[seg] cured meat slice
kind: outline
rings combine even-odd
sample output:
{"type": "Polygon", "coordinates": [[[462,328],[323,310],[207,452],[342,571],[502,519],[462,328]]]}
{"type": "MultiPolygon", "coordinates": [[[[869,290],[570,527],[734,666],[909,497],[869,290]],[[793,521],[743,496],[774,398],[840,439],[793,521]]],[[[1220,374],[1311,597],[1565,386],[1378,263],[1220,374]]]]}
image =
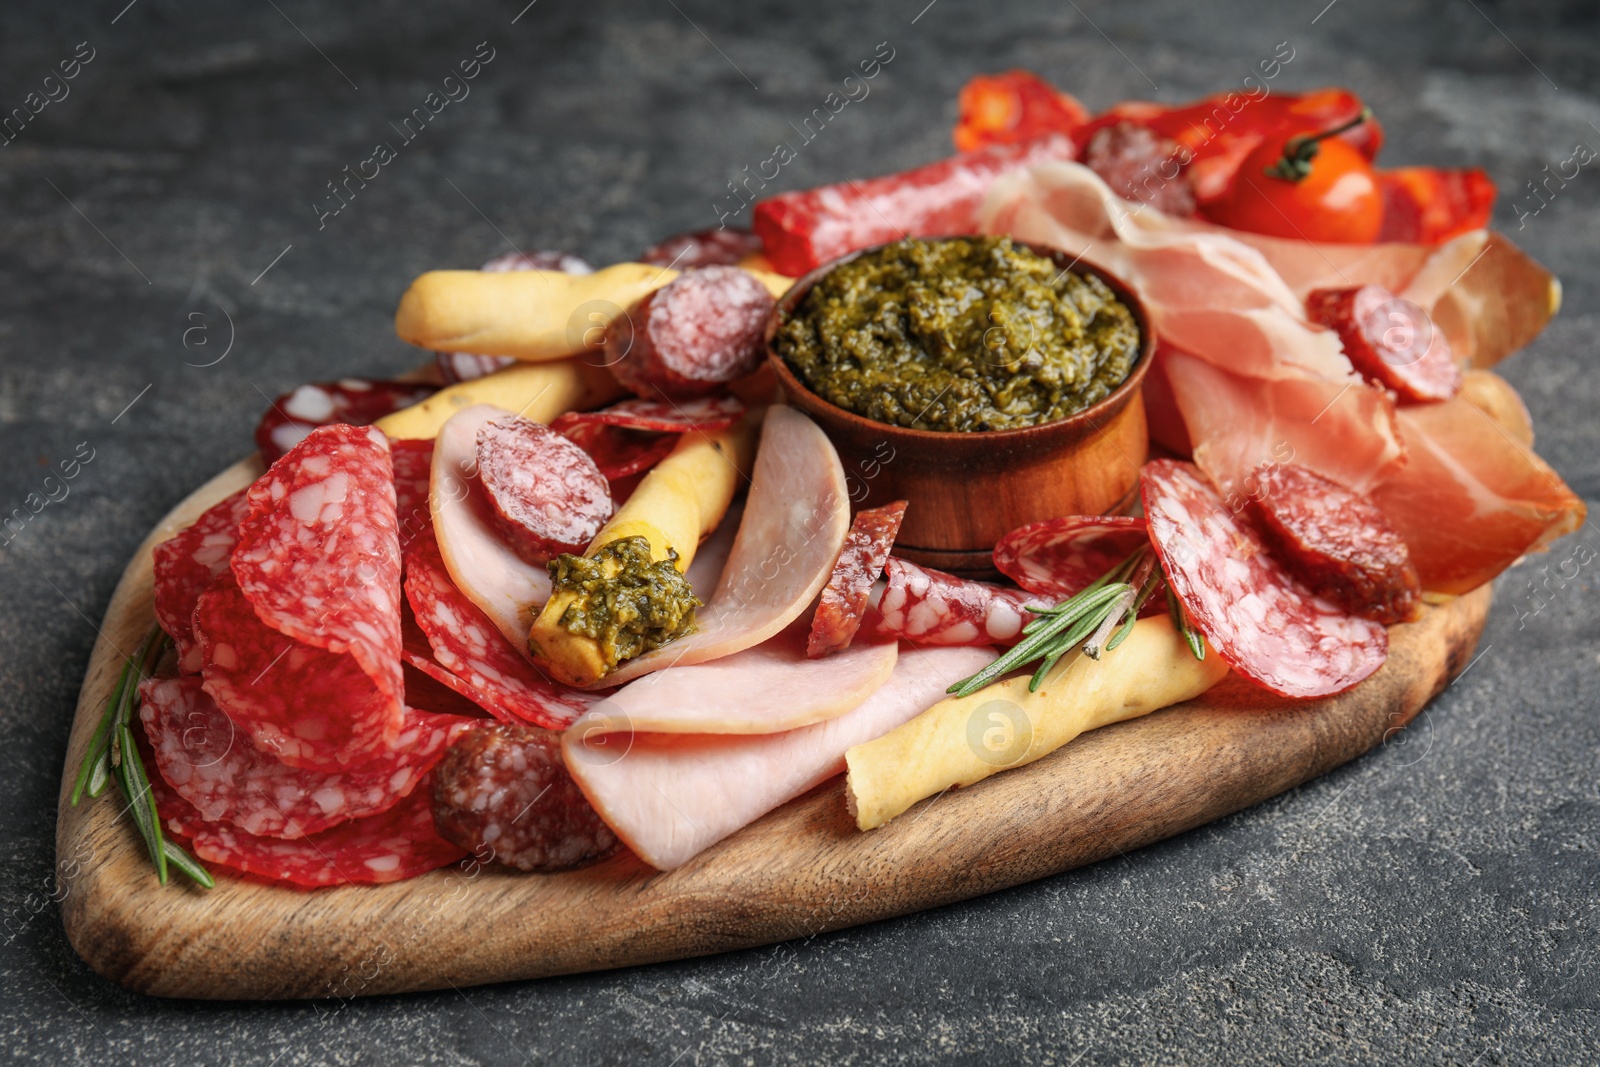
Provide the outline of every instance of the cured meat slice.
{"type": "MultiPolygon", "coordinates": [[[[204,689],[261,750],[288,764],[310,770],[333,771],[368,760],[388,749],[403,725],[403,714],[394,713],[396,702],[378,689],[353,656],[330,652],[286,636],[264,624],[230,572],[222,576],[200,597],[193,619],[203,669],[204,689]]],[[[403,695],[403,678],[397,649],[393,670],[403,695]]]]}
{"type": "Polygon", "coordinates": [[[877,605],[880,615],[875,631],[879,636],[894,637],[919,645],[960,646],[984,646],[1016,642],[1029,618],[1028,607],[1051,607],[1057,598],[1031,594],[985,582],[968,580],[890,556],[885,569],[886,584],[877,605]]]}
{"type": "Polygon", "coordinates": [[[586,452],[611,485],[614,499],[621,499],[622,493],[618,484],[653,467],[669,454],[679,441],[677,434],[636,432],[590,419],[562,416],[550,424],[586,452]]]}
{"type": "Polygon", "coordinates": [[[872,588],[887,562],[907,506],[907,501],[898,501],[887,505],[858,512],[814,614],[806,654],[814,658],[829,655],[850,645],[865,616],[872,588]]]}
{"type": "Polygon", "coordinates": [[[641,397],[692,397],[711,392],[754,371],[763,357],[765,327],[776,303],[766,286],[748,271],[728,266],[710,266],[684,273],[648,295],[626,315],[632,329],[608,329],[605,344],[606,364],[621,384],[641,397]]]}
{"type": "Polygon", "coordinates": [[[477,475],[499,529],[508,543],[527,563],[542,564],[560,553],[581,553],[614,512],[607,479],[580,447],[550,427],[507,413],[485,423],[477,433],[477,475]]]}
{"type": "Polygon", "coordinates": [[[605,686],[619,685],[665,666],[708,662],[759,645],[794,622],[822,589],[842,547],[849,527],[849,500],[842,464],[825,434],[810,419],[790,407],[773,406],[765,417],[748,496],[732,551],[715,592],[696,614],[696,630],[660,648],[624,663],[602,681],[605,686]]]}
{"type": "Polygon", "coordinates": [[[530,253],[518,252],[504,253],[485,262],[480,269],[484,272],[495,273],[535,270],[559,271],[566,274],[583,275],[594,273],[594,267],[583,258],[564,251],[536,250],[530,253]]]}
{"type": "Polygon", "coordinates": [[[892,640],[858,644],[820,661],[806,655],[807,627],[798,624],[759,645],[715,660],[661,669],[631,682],[590,708],[572,728],[581,733],[642,731],[667,733],[726,734],[776,733],[836,717],[861,703],[887,679],[897,658],[897,646],[892,640]]]}
{"type": "Polygon", "coordinates": [[[1406,462],[1406,449],[1393,402],[1386,392],[1361,382],[1339,382],[1314,379],[1266,379],[1236,375],[1187,354],[1165,348],[1161,357],[1165,374],[1194,443],[1193,459],[1230,497],[1263,461],[1293,461],[1358,491],[1368,491],[1400,470],[1406,462]]]}
{"type": "Polygon", "coordinates": [[[433,442],[428,439],[391,439],[390,444],[394,475],[397,523],[402,552],[419,533],[425,530],[431,533],[432,521],[429,499],[433,442]]]}
{"type": "Polygon", "coordinates": [[[1296,464],[1268,464],[1252,477],[1251,516],[1276,557],[1314,592],[1352,614],[1386,624],[1411,621],[1421,609],[1418,576],[1403,539],[1371,500],[1296,464]]]}
{"type": "Polygon", "coordinates": [[[562,760],[560,735],[525,725],[494,724],[473,729],[452,744],[435,775],[432,791],[434,822],[440,834],[483,861],[493,860],[519,870],[548,872],[569,869],[615,851],[617,840],[576,786],[562,760]]]}
{"type": "Polygon", "coordinates": [[[718,265],[736,266],[749,257],[761,254],[763,248],[762,239],[751,231],[726,227],[678,234],[670,237],[646,250],[639,258],[639,262],[682,270],[718,265]]]}
{"type": "Polygon", "coordinates": [[[885,734],[940,701],[948,684],[979,671],[993,659],[993,650],[976,648],[908,649],[901,653],[890,678],[860,705],[833,719],[782,733],[742,736],[634,734],[619,743],[617,735],[593,736],[575,728],[563,738],[567,767],[596,810],[633,851],[657,869],[671,870],[681,866],[713,844],[844,770],[843,755],[851,747],[885,734]]]}
{"type": "Polygon", "coordinates": [[[1050,160],[1071,160],[1076,153],[1072,140],[1059,135],[1048,135],[1026,143],[993,146],[896,174],[786,193],[756,203],[753,209],[753,227],[763,240],[766,253],[776,272],[797,277],[847,253],[908,237],[934,237],[977,232],[977,212],[991,184],[1002,175],[1050,160]]]}
{"type": "Polygon", "coordinates": [[[1143,467],[1143,500],[1150,533],[1170,587],[1210,645],[1233,669],[1279,695],[1295,698],[1325,697],[1351,688],[1381,667],[1387,656],[1387,632],[1381,624],[1349,615],[1311,593],[1272,556],[1258,534],[1228,511],[1218,493],[1193,465],[1171,460],[1156,460],[1143,467]]]}
{"type": "Polygon", "coordinates": [[[1198,461],[1219,484],[1229,489],[1271,454],[1263,450],[1288,437],[1295,445],[1301,462],[1344,484],[1365,490],[1398,467],[1405,455],[1384,398],[1364,388],[1333,334],[1307,322],[1301,299],[1258,250],[1222,228],[1167,218],[1156,212],[1132,212],[1087,167],[1051,162],[1002,180],[991,193],[982,228],[1086,256],[1118,275],[1140,293],[1163,345],[1157,359],[1183,418],[1198,461]],[[1228,394],[1229,418],[1218,417],[1179,380],[1170,353],[1180,350],[1213,374],[1207,384],[1228,394]],[[1294,419],[1276,419],[1269,405],[1290,406],[1297,408],[1294,419]],[[1301,415],[1315,395],[1323,399],[1301,415]]]}
{"type": "Polygon", "coordinates": [[[1418,305],[1374,284],[1357,287],[1315,290],[1306,299],[1311,320],[1335,330],[1352,365],[1368,379],[1393,390],[1403,401],[1422,402],[1448,399],[1461,389],[1462,373],[1442,332],[1436,331],[1426,312],[1418,305]]]}
{"type": "Polygon", "coordinates": [[[408,550],[405,594],[437,662],[455,681],[427,672],[476,702],[501,721],[523,720],[552,729],[564,729],[598,698],[595,694],[571,689],[546,678],[530,660],[453,584],[431,535],[421,535],[408,550]]]}
{"type": "MultiPolygon", "coordinates": [[[[558,271],[569,274],[580,275],[594,273],[593,266],[580,257],[565,252],[540,250],[530,253],[512,252],[495,257],[484,263],[480,270],[491,273],[499,273],[534,270],[558,271]]],[[[514,357],[478,355],[458,352],[441,352],[436,355],[441,376],[447,385],[477,379],[514,364],[514,357]]]]}
{"type": "Polygon", "coordinates": [[[499,533],[491,510],[475,476],[478,432],[489,422],[509,413],[488,405],[474,405],[451,416],[435,440],[430,503],[438,548],[454,586],[485,614],[515,648],[522,646],[538,608],[549,598],[551,583],[545,567],[524,561],[499,533]]]}
{"type": "Polygon", "coordinates": [[[1373,500],[1396,527],[1409,548],[1424,591],[1463,594],[1494,578],[1523,554],[1544,549],[1556,539],[1581,527],[1586,515],[1585,505],[1541,458],[1472,402],[1466,391],[1447,402],[1402,408],[1398,415],[1410,454],[1404,469],[1371,492],[1373,500]]]}
{"type": "Polygon", "coordinates": [[[1059,598],[1074,595],[1098,579],[1149,541],[1143,518],[1115,516],[1074,516],[1034,522],[1009,532],[995,546],[993,556],[996,568],[1027,592],[1059,598]]]}
{"type": "Polygon", "coordinates": [[[240,541],[230,561],[239,588],[262,622],[283,635],[334,654],[349,654],[390,704],[391,736],[398,727],[403,704],[400,658],[400,592],[401,560],[392,462],[387,438],[377,429],[337,425],[317,428],[249,489],[250,513],[240,528],[240,541]]]}
{"type": "Polygon", "coordinates": [[[255,431],[255,441],[264,463],[270,465],[302,441],[317,427],[334,424],[368,425],[389,414],[422,401],[435,392],[437,387],[426,383],[347,378],[331,382],[309,383],[277,397],[263,414],[255,431]]]}
{"type": "MultiPolygon", "coordinates": [[[[418,784],[409,796],[384,812],[348,821],[299,839],[260,838],[228,823],[203,823],[192,827],[192,849],[199,859],[256,877],[311,888],[344,884],[397,882],[453,863],[465,857],[466,851],[440,837],[435,829],[430,800],[431,779],[418,784]]],[[[186,819],[179,824],[191,828],[186,819]]]]}
{"type": "Polygon", "coordinates": [[[695,431],[709,432],[730,427],[745,415],[747,408],[742,400],[730,394],[718,394],[677,400],[633,398],[596,411],[567,413],[551,421],[551,427],[563,432],[575,425],[592,422],[633,430],[676,433],[695,431]]]}
{"type": "Polygon", "coordinates": [[[141,688],[141,717],[161,776],[208,821],[227,821],[259,837],[300,838],[349,819],[383,812],[407,796],[442,756],[449,741],[477,720],[409,709],[394,749],[372,761],[335,772],[314,772],[292,767],[255,747],[203,691],[199,677],[189,676],[171,679],[149,678],[141,688]]]}
{"type": "Polygon", "coordinates": [[[228,570],[231,553],[238,542],[238,528],[250,512],[246,490],[240,490],[205,511],[193,524],[152,549],[154,615],[164,631],[174,640],[181,669],[191,673],[198,672],[201,666],[192,626],[192,616],[201,594],[220,575],[228,570]]]}
{"type": "Polygon", "coordinates": [[[1146,204],[1172,217],[1186,218],[1195,214],[1196,204],[1194,190],[1179,168],[1188,151],[1172,140],[1162,137],[1146,127],[1126,122],[1102,127],[1090,136],[1084,149],[1082,162],[1101,177],[1114,192],[1126,199],[1146,204]]]}
{"type": "MultiPolygon", "coordinates": [[[[402,653],[407,704],[411,708],[478,721],[485,720],[487,711],[462,691],[467,687],[433,660],[430,652],[422,655],[408,647],[402,653]]],[[[421,643],[426,647],[425,637],[421,643]]]]}

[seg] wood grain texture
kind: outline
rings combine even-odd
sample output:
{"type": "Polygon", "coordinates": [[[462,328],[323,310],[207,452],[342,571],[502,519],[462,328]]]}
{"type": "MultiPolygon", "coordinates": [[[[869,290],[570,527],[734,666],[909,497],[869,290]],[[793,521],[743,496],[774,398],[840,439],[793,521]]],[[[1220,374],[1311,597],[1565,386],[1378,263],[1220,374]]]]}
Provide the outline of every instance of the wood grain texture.
{"type": "Polygon", "coordinates": [[[1064,871],[1177,834],[1276,795],[1358,756],[1403,726],[1470,661],[1492,597],[1486,587],[1392,630],[1391,656],[1383,669],[1351,693],[1316,702],[1287,703],[1230,678],[1199,700],[1091,733],[1039,762],[923,803],[880,830],[859,834],[845,811],[841,779],[825,784],[668,874],[655,873],[629,854],[577,872],[546,877],[461,865],[402,883],[304,892],[221,876],[209,893],[179,881],[160,887],[115,791],[74,808],[67,804],[72,778],[119,670],[118,649],[131,651],[152,622],[150,548],[260,471],[253,457],[218,475],[162,520],[130,563],[113,597],[88,668],[70,740],[59,808],[57,848],[65,928],[72,945],[97,972],[131,989],[156,995],[215,999],[340,997],[459,986],[649,963],[771,943],[935,907],[1064,871]]]}

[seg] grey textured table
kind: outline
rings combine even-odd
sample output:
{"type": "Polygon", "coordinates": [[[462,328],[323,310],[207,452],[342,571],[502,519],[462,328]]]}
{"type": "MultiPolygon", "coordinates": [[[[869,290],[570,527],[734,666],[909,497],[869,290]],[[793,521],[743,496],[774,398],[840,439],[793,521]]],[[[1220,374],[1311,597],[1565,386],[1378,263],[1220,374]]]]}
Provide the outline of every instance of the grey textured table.
{"type": "Polygon", "coordinates": [[[989,1062],[1594,1062],[1600,1055],[1600,790],[1595,781],[1600,630],[1587,569],[1534,616],[1515,612],[1546,558],[1505,575],[1480,657],[1405,736],[1365,759],[1258,808],[1112,863],[903,920],[724,957],[562,980],[321,1006],[196,1004],[145,1000],[98,979],[67,947],[51,897],[55,800],[69,718],[100,614],[129,554],[160,514],[242,453],[265,398],[310,378],[397,373],[418,361],[389,328],[398,293],[425,268],[470,266],[511,246],[566,249],[613,262],[671,231],[713,225],[729,179],[758,164],[884,40],[891,63],[778,177],[783,188],[896,169],[947,153],[956,89],[974,72],[1033,67],[1099,106],[1131,96],[1178,100],[1235,85],[1283,40],[1295,50],[1278,88],[1350,84],[1371,100],[1389,130],[1388,163],[1483,164],[1504,190],[1496,221],[1565,279],[1567,306],[1545,337],[1503,367],[1535,413],[1542,451],[1592,505],[1600,491],[1596,334],[1600,179],[1585,170],[1518,230],[1517,197],[1580,143],[1600,145],[1594,10],[1577,2],[1517,10],[1483,0],[1201,5],[897,0],[879,4],[736,5],[687,0],[587,6],[568,0],[369,5],[345,15],[304,0],[231,4],[106,0],[90,5],[8,3],[0,43],[0,111],[8,113],[77,52],[77,76],[0,151],[0,510],[11,513],[83,442],[94,458],[0,549],[0,773],[10,794],[0,835],[0,1043],[19,1060],[53,1063],[989,1062]],[[393,128],[464,60],[493,53],[469,89],[405,144],[393,128]],[[335,216],[328,188],[382,141],[402,147],[335,216]]]}

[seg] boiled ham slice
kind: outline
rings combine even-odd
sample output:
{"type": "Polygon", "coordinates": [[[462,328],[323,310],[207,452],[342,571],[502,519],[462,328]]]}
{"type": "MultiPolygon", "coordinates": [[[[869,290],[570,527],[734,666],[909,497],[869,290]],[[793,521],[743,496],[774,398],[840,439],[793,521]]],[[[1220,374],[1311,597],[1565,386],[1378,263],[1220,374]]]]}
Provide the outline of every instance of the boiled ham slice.
{"type": "MultiPolygon", "coordinates": [[[[637,855],[661,870],[682,866],[711,845],[842,771],[844,752],[852,746],[882,736],[941,700],[946,686],[981,669],[994,658],[991,649],[955,648],[906,649],[900,657],[889,680],[857,707],[836,718],[797,730],[756,736],[726,736],[635,734],[624,740],[614,736],[587,739],[576,729],[565,734],[564,749],[568,769],[600,816],[637,855]]],[[[835,664],[837,656],[818,662],[835,664]]]]}
{"type": "Polygon", "coordinates": [[[898,656],[894,641],[860,642],[821,660],[806,656],[807,625],[797,624],[761,644],[732,655],[699,664],[668,667],[635,680],[592,707],[571,727],[580,734],[631,731],[689,734],[765,734],[790,730],[833,718],[860,704],[887,680],[898,656]]]}
{"type": "Polygon", "coordinates": [[[730,556],[714,593],[697,614],[694,632],[624,664],[597,684],[604,687],[620,685],[666,666],[700,664],[752,648],[777,634],[803,614],[825,584],[842,547],[850,522],[849,500],[842,464],[827,437],[808,417],[786,406],[773,406],[765,418],[747,501],[730,556]]]}
{"type": "Polygon", "coordinates": [[[524,561],[497,531],[483,491],[475,479],[478,432],[485,424],[508,413],[491,405],[476,405],[457,412],[445,424],[436,438],[432,463],[430,502],[434,531],[444,563],[457,588],[483,612],[515,647],[524,648],[533,618],[550,595],[551,583],[544,567],[524,561]]]}

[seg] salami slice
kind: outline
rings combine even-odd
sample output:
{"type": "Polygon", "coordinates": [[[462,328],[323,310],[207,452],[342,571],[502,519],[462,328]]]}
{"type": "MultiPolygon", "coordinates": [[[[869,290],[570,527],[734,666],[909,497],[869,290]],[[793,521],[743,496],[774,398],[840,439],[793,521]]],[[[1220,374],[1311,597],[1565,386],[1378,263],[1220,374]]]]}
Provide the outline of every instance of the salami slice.
{"type": "Polygon", "coordinates": [[[735,266],[748,257],[760,254],[763,249],[762,239],[749,230],[726,227],[678,234],[670,237],[646,250],[639,258],[639,262],[683,270],[719,265],[735,266]]]}
{"type": "Polygon", "coordinates": [[[477,474],[499,531],[525,561],[542,564],[560,553],[582,553],[614,511],[607,478],[583,449],[553,428],[509,413],[486,422],[477,433],[477,474]]]}
{"type": "Polygon", "coordinates": [[[872,588],[887,562],[907,506],[907,501],[898,501],[877,508],[861,510],[855,516],[838,559],[820,598],[812,623],[807,646],[807,657],[818,658],[849,647],[865,616],[872,588]]]}
{"type": "Polygon", "coordinates": [[[1159,459],[1144,466],[1142,495],[1151,537],[1170,585],[1194,624],[1232,668],[1281,696],[1310,699],[1338,693],[1357,684],[1382,666],[1387,654],[1387,632],[1381,624],[1349,615],[1314,594],[1287,571],[1252,528],[1230,513],[1220,496],[1193,464],[1159,459]]]}
{"type": "Polygon", "coordinates": [[[238,528],[247,516],[249,508],[246,490],[240,490],[207,510],[189,527],[153,549],[154,613],[163,630],[174,639],[181,670],[194,674],[200,670],[199,646],[193,634],[192,615],[201,595],[228,568],[231,554],[238,541],[238,528]]]}
{"type": "Polygon", "coordinates": [[[768,289],[749,272],[731,266],[709,266],[683,274],[652,293],[627,313],[632,329],[608,329],[605,345],[607,363],[620,384],[642,397],[691,397],[708,393],[755,370],[763,356],[766,323],[776,303],[768,289]]]}
{"type": "Polygon", "coordinates": [[[493,724],[468,731],[451,745],[436,773],[432,790],[434,820],[440,835],[481,859],[489,859],[526,871],[558,871],[572,868],[612,852],[617,846],[617,838],[601,820],[568,773],[562,757],[560,734],[521,724],[493,724]]]}
{"type": "MultiPolygon", "coordinates": [[[[200,651],[205,690],[260,749],[291,765],[312,770],[335,771],[385,752],[400,730],[403,715],[393,710],[400,704],[378,689],[354,658],[303,643],[266,626],[229,572],[202,595],[194,613],[194,628],[200,651]]],[[[394,663],[395,684],[403,689],[398,651],[394,663]]]]}
{"type": "Polygon", "coordinates": [[[1003,536],[994,548],[993,557],[996,568],[1026,591],[1058,598],[1072,596],[1097,580],[1149,540],[1144,519],[1118,516],[1074,516],[1040,521],[1020,527],[1003,536]]]}
{"type": "Polygon", "coordinates": [[[666,457],[678,443],[678,435],[667,433],[646,433],[624,429],[598,421],[563,415],[549,424],[587,453],[611,485],[614,498],[622,496],[616,484],[646,471],[666,457]]]}
{"type": "Polygon", "coordinates": [[[232,557],[232,570],[239,588],[264,623],[281,634],[333,654],[349,653],[390,704],[390,736],[398,728],[402,704],[400,612],[401,559],[392,461],[387,439],[376,429],[337,425],[317,429],[249,489],[250,515],[240,527],[240,542],[232,557]]]}
{"type": "Polygon", "coordinates": [[[409,794],[443,755],[450,741],[477,720],[409,709],[394,750],[368,763],[335,772],[317,772],[291,767],[257,748],[208,697],[195,676],[147,680],[141,688],[141,716],[159,773],[206,821],[227,821],[257,836],[291,838],[306,836],[347,820],[385,811],[409,794]]]}
{"type": "Polygon", "coordinates": [[[203,823],[192,828],[192,850],[199,859],[260,878],[311,888],[343,884],[396,882],[461,860],[466,851],[440,837],[435,830],[430,800],[431,779],[420,783],[409,796],[382,813],[351,820],[302,838],[290,840],[255,836],[228,823],[203,823]]]}
{"type": "Polygon", "coordinates": [[[878,602],[880,617],[875,632],[921,645],[954,646],[980,646],[1015,643],[1030,616],[1027,607],[1048,607],[1056,600],[989,583],[969,580],[890,556],[885,567],[886,586],[878,602]]]}
{"type": "Polygon", "coordinates": [[[518,252],[506,253],[492,258],[483,264],[480,271],[494,273],[534,270],[557,271],[568,274],[581,275],[593,273],[595,268],[581,257],[563,251],[545,250],[536,250],[530,253],[518,252]]]}
{"type": "Polygon", "coordinates": [[[276,398],[259,420],[255,433],[255,441],[264,463],[270,465],[302,441],[317,427],[334,424],[368,425],[389,414],[422,401],[436,391],[436,386],[424,383],[347,378],[331,382],[308,383],[276,398]]]}
{"type": "Polygon", "coordinates": [[[390,445],[394,476],[397,523],[401,552],[422,529],[431,529],[432,519],[429,502],[433,441],[429,439],[390,439],[390,445]]]}
{"type": "Polygon", "coordinates": [[[1245,484],[1252,485],[1251,516],[1278,559],[1316,593],[1349,612],[1387,625],[1412,620],[1420,609],[1420,580],[1407,546],[1394,526],[1370,499],[1298,464],[1269,464],[1257,469],[1245,484]]]}
{"type": "Polygon", "coordinates": [[[445,680],[445,676],[453,678],[432,660],[431,652],[420,656],[408,648],[402,654],[407,706],[422,711],[480,721],[485,721],[485,709],[461,691],[467,687],[462,682],[459,689],[445,680]]]}
{"type": "Polygon", "coordinates": [[[1361,375],[1394,391],[1402,401],[1421,402],[1448,400],[1462,389],[1464,375],[1442,330],[1436,329],[1425,309],[1377,284],[1348,288],[1315,290],[1306,299],[1310,319],[1337,332],[1346,355],[1361,375]]]}
{"type": "Polygon", "coordinates": [[[544,678],[487,617],[458,590],[450,578],[432,536],[419,536],[408,549],[405,593],[421,630],[425,633],[436,662],[464,687],[459,690],[502,721],[521,720],[552,729],[564,729],[598,699],[598,695],[570,689],[544,678]]]}
{"type": "Polygon", "coordinates": [[[747,411],[745,403],[736,396],[726,393],[678,400],[663,398],[633,398],[596,411],[566,413],[551,422],[552,427],[561,429],[581,423],[592,422],[633,430],[674,433],[697,431],[708,432],[727,428],[737,422],[747,411]]]}

